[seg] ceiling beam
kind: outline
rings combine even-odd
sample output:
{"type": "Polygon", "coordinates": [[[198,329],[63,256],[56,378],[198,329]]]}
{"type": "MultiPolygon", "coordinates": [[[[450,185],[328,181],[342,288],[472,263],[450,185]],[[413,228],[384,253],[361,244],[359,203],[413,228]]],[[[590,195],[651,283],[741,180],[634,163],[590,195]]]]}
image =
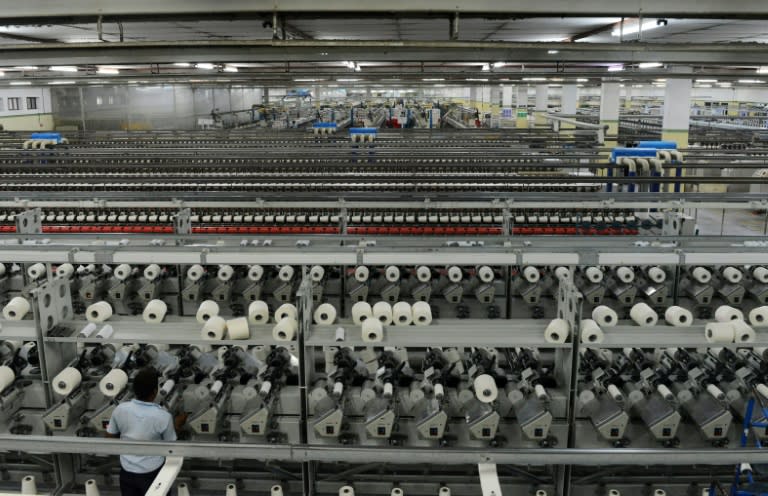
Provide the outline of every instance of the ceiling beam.
{"type": "Polygon", "coordinates": [[[593,36],[600,34],[607,31],[612,31],[616,25],[616,23],[609,23],[574,35],[563,41],[570,42],[574,42],[593,36]]]}
{"type": "Polygon", "coordinates": [[[351,13],[373,13],[432,14],[443,15],[457,12],[464,15],[554,16],[592,17],[597,16],[637,16],[641,11],[645,17],[722,18],[768,18],[768,3],[763,0],[740,0],[737,9],[730,3],[719,0],[677,0],[673,2],[666,0],[591,0],[587,2],[577,2],[565,0],[539,0],[535,2],[500,0],[455,0],[451,2],[415,2],[411,0],[390,0],[386,2],[365,2],[345,0],[329,0],[322,2],[314,0],[230,0],[219,2],[213,10],[209,0],[133,0],[129,2],[122,0],[69,0],[65,2],[52,2],[48,0],[27,0],[3,6],[3,20],[31,18],[117,16],[172,16],[188,14],[207,16],[214,10],[219,14],[271,13],[276,12],[283,14],[299,13],[316,14],[351,13]]]}
{"type": "Polygon", "coordinates": [[[12,39],[19,41],[24,41],[38,43],[56,43],[60,41],[58,39],[33,36],[14,33],[10,33],[0,32],[0,38],[12,39]]]}
{"type": "Polygon", "coordinates": [[[763,44],[754,43],[700,44],[630,43],[533,43],[442,41],[385,41],[227,40],[208,41],[95,43],[48,43],[32,45],[3,46],[3,63],[7,65],[75,65],[172,63],[182,61],[224,63],[249,62],[338,62],[350,60],[360,62],[474,62],[500,61],[526,63],[618,63],[661,62],[666,64],[723,65],[768,65],[768,52],[763,44]]]}

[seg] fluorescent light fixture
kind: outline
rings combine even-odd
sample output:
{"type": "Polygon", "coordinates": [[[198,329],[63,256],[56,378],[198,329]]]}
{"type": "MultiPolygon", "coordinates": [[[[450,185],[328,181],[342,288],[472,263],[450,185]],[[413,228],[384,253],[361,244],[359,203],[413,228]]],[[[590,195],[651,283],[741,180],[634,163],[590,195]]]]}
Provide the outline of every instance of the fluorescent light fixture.
{"type": "Polygon", "coordinates": [[[557,82],[561,82],[565,80],[562,78],[550,78],[550,81],[557,82]]]}
{"type": "Polygon", "coordinates": [[[625,70],[623,65],[611,65],[613,66],[609,66],[607,69],[608,72],[617,72],[625,70]]]}
{"type": "Polygon", "coordinates": [[[27,86],[32,84],[31,82],[23,81],[13,81],[8,84],[15,86],[27,86]]]}
{"type": "Polygon", "coordinates": [[[424,78],[421,80],[425,82],[436,81],[445,81],[445,79],[443,78],[424,78]]]}
{"type": "Polygon", "coordinates": [[[758,84],[766,82],[762,80],[748,79],[741,79],[743,80],[738,80],[738,83],[743,84],[758,84]]]}
{"type": "Polygon", "coordinates": [[[757,74],[768,74],[768,66],[760,66],[756,71],[757,74]]]}
{"type": "Polygon", "coordinates": [[[486,78],[465,78],[466,81],[473,81],[486,82],[489,80],[486,78]]]}
{"type": "Polygon", "coordinates": [[[294,78],[293,81],[298,82],[312,82],[325,81],[325,79],[305,78],[294,78]]]}
{"type": "Polygon", "coordinates": [[[507,64],[504,62],[494,62],[492,65],[493,68],[501,68],[505,66],[507,64]]]}
{"type": "Polygon", "coordinates": [[[40,68],[37,66],[16,66],[12,68],[18,70],[37,70],[40,68]]]}
{"type": "Polygon", "coordinates": [[[191,63],[185,62],[178,62],[173,64],[173,65],[179,67],[190,67],[191,65],[191,63]]]}
{"type": "Polygon", "coordinates": [[[490,71],[490,64],[485,63],[487,64],[483,64],[481,68],[482,71],[490,71]]]}
{"type": "Polygon", "coordinates": [[[64,80],[62,81],[52,81],[47,83],[50,85],[69,85],[74,84],[77,82],[73,80],[64,80]]]}
{"type": "Polygon", "coordinates": [[[642,62],[644,63],[639,63],[638,66],[640,69],[657,68],[662,67],[663,64],[658,62],[642,62]]]}
{"type": "Polygon", "coordinates": [[[664,83],[667,82],[667,79],[663,78],[658,78],[653,81],[660,83],[664,83]]]}
{"type": "Polygon", "coordinates": [[[696,83],[716,83],[719,81],[716,79],[698,79],[697,78],[696,83]]]}
{"type": "Polygon", "coordinates": [[[629,35],[637,33],[641,30],[641,25],[642,27],[642,33],[660,27],[665,24],[658,24],[656,20],[650,20],[642,23],[642,25],[640,23],[634,23],[629,25],[625,24],[622,31],[621,26],[617,26],[612,32],[612,36],[617,37],[621,35],[629,35]]]}
{"type": "Polygon", "coordinates": [[[548,52],[547,53],[551,55],[558,54],[559,52],[559,50],[548,50],[548,52]]]}
{"type": "Polygon", "coordinates": [[[199,69],[209,70],[214,69],[214,64],[210,63],[198,63],[194,65],[196,66],[195,67],[199,69]]]}
{"type": "Polygon", "coordinates": [[[1,77],[5,76],[5,72],[4,71],[0,71],[0,77],[1,77]]]}
{"type": "Polygon", "coordinates": [[[48,69],[51,71],[64,72],[77,72],[78,68],[75,66],[52,66],[48,69]]]}
{"type": "Polygon", "coordinates": [[[712,88],[712,85],[710,84],[697,84],[696,88],[712,88]]]}
{"type": "Polygon", "coordinates": [[[336,80],[340,82],[357,82],[362,80],[358,78],[340,78],[336,80]]]}
{"type": "Polygon", "coordinates": [[[546,78],[542,77],[529,77],[525,78],[526,77],[522,78],[522,81],[546,81],[546,78]]]}
{"type": "Polygon", "coordinates": [[[119,74],[119,70],[115,68],[109,67],[100,67],[96,70],[98,74],[111,75],[117,75],[119,74]]]}
{"type": "Polygon", "coordinates": [[[590,80],[586,78],[577,78],[576,81],[581,83],[586,82],[587,82],[590,80]]]}
{"type": "Polygon", "coordinates": [[[549,84],[548,87],[562,87],[562,84],[549,84]]]}
{"type": "Polygon", "coordinates": [[[238,68],[234,66],[229,65],[225,65],[222,70],[223,70],[223,72],[237,73],[238,72],[238,68]]]}
{"type": "Polygon", "coordinates": [[[716,85],[723,87],[731,87],[732,85],[732,83],[730,82],[720,82],[716,85]]]}

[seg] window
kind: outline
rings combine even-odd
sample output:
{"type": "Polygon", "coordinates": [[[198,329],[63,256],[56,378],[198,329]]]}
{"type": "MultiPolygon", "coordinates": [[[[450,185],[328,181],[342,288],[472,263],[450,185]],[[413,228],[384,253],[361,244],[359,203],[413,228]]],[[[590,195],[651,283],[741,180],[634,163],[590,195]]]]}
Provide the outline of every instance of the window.
{"type": "Polygon", "coordinates": [[[18,97],[8,97],[8,110],[11,111],[15,110],[19,110],[21,109],[20,102],[20,98],[18,97]]]}
{"type": "Polygon", "coordinates": [[[38,98],[39,97],[27,97],[26,100],[26,106],[27,110],[33,110],[38,108],[37,104],[38,98]]]}

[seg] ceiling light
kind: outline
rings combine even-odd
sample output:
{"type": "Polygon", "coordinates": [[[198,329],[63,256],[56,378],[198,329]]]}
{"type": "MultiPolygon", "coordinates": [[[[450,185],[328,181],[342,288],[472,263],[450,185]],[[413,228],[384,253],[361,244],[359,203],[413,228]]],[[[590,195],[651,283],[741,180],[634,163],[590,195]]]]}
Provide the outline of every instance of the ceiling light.
{"type": "Polygon", "coordinates": [[[732,85],[732,83],[730,82],[720,82],[716,84],[721,87],[731,87],[732,85]]]}
{"type": "Polygon", "coordinates": [[[696,83],[716,83],[719,81],[716,79],[698,79],[697,78],[696,83]]]}
{"type": "Polygon", "coordinates": [[[609,66],[607,69],[608,72],[617,72],[625,70],[623,65],[611,65],[613,66],[609,66]]]}
{"type": "Polygon", "coordinates": [[[16,66],[12,68],[18,70],[37,70],[40,68],[37,66],[16,66]]]}
{"type": "Polygon", "coordinates": [[[325,81],[325,79],[305,78],[294,78],[293,81],[298,82],[312,82],[325,81]]]}
{"type": "Polygon", "coordinates": [[[119,74],[119,70],[115,68],[107,67],[100,67],[97,69],[97,73],[100,74],[111,75],[115,75],[119,74]]]}
{"type": "Polygon", "coordinates": [[[657,68],[662,67],[663,64],[658,62],[642,62],[644,63],[639,63],[638,66],[640,69],[657,68]]]}
{"type": "Polygon", "coordinates": [[[238,68],[234,66],[229,65],[225,65],[222,70],[224,71],[222,72],[227,72],[234,73],[238,72],[238,68]]]}
{"type": "Polygon", "coordinates": [[[768,66],[760,66],[756,71],[757,74],[768,74],[768,66]]]}
{"type": "Polygon", "coordinates": [[[62,81],[52,81],[47,83],[50,85],[69,85],[74,84],[77,82],[73,80],[64,80],[62,81]]]}
{"type": "Polygon", "coordinates": [[[738,83],[745,84],[758,84],[766,82],[762,80],[748,79],[741,79],[743,80],[738,80],[738,83]]]}
{"type": "Polygon", "coordinates": [[[355,78],[338,78],[337,81],[342,82],[356,82],[361,81],[361,79],[355,78]]]}
{"type": "Polygon", "coordinates": [[[199,69],[209,70],[214,69],[214,64],[210,63],[198,63],[194,65],[196,66],[195,67],[199,69]]]}
{"type": "Polygon", "coordinates": [[[173,65],[179,67],[190,67],[191,65],[191,63],[185,62],[178,62],[173,64],[173,65]]]}
{"type": "Polygon", "coordinates": [[[561,82],[565,80],[562,78],[550,78],[550,81],[559,82],[561,82]]]}
{"type": "Polygon", "coordinates": [[[0,71],[0,77],[1,77],[5,76],[5,72],[4,71],[0,71]]]}
{"type": "Polygon", "coordinates": [[[486,64],[488,63],[484,64],[483,63],[481,70],[484,71],[490,71],[490,64],[486,64]]]}
{"type": "Polygon", "coordinates": [[[473,81],[486,82],[489,80],[486,78],[467,78],[464,80],[469,81],[473,81]]]}
{"type": "Polygon", "coordinates": [[[522,78],[522,81],[546,81],[546,78],[542,77],[529,77],[525,78],[522,78]]]}
{"type": "Polygon", "coordinates": [[[547,53],[551,55],[558,54],[559,52],[559,50],[548,50],[548,52],[547,53]]]}
{"type": "Polygon", "coordinates": [[[658,78],[654,80],[655,82],[664,83],[668,80],[664,78],[658,78]]]}
{"type": "Polygon", "coordinates": [[[427,82],[434,81],[443,81],[446,79],[442,78],[424,78],[421,80],[427,82]]]}
{"type": "Polygon", "coordinates": [[[584,83],[582,82],[586,82],[590,81],[586,78],[577,78],[576,81],[579,82],[584,83]]]}
{"type": "Polygon", "coordinates": [[[504,62],[494,62],[492,65],[493,68],[501,68],[505,66],[507,64],[504,62]]]}
{"type": "Polygon", "coordinates": [[[700,88],[712,88],[712,85],[710,84],[699,84],[695,87],[700,88]]]}
{"type": "Polygon", "coordinates": [[[15,86],[25,85],[29,85],[33,84],[31,82],[23,81],[13,81],[8,84],[15,86]]]}
{"type": "Polygon", "coordinates": [[[645,32],[662,26],[667,24],[660,24],[653,20],[649,20],[651,21],[646,21],[641,24],[637,23],[634,23],[630,25],[624,25],[623,29],[619,26],[614,29],[611,34],[616,37],[623,35],[623,36],[634,34],[639,32],[642,25],[642,32],[645,32]]]}
{"type": "Polygon", "coordinates": [[[75,66],[52,66],[48,69],[52,71],[63,72],[77,72],[79,69],[75,66]]]}

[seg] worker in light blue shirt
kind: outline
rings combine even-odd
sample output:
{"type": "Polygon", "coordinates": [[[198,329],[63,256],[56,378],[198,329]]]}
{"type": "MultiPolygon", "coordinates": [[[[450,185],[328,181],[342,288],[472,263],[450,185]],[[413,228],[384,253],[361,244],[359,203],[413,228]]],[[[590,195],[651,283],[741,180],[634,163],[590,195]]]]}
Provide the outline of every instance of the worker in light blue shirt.
{"type": "MultiPolygon", "coordinates": [[[[169,412],[153,401],[158,393],[159,374],[153,367],[146,367],[138,372],[133,380],[134,399],[120,404],[114,410],[107,429],[107,436],[134,441],[176,441],[177,432],[186,421],[186,414],[181,414],[173,418],[169,412]]],[[[120,487],[122,496],[143,496],[147,491],[165,462],[164,456],[121,455],[120,487]]]]}

